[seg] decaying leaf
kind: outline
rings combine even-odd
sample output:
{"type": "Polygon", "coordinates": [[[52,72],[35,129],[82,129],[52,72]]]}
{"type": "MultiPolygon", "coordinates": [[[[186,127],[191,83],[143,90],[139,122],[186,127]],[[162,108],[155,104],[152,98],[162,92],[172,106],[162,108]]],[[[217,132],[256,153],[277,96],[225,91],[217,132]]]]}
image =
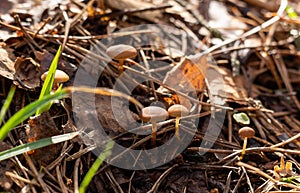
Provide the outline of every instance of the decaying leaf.
{"type": "MultiPolygon", "coordinates": [[[[184,59],[181,63],[176,66],[169,72],[167,74],[163,82],[164,84],[169,86],[176,90],[184,93],[201,92],[207,87],[208,90],[211,96],[210,99],[212,103],[222,105],[224,104],[224,101],[232,101],[237,102],[241,104],[247,104],[247,99],[248,97],[246,89],[244,87],[244,81],[238,81],[235,79],[243,79],[242,75],[238,77],[233,77],[230,70],[222,67],[218,67],[213,60],[210,55],[201,55],[189,56],[189,58],[184,59]]],[[[189,101],[184,98],[178,95],[180,103],[187,107],[190,107],[189,101]]],[[[158,90],[162,92],[165,90],[161,86],[158,90]]]]}
{"type": "MultiPolygon", "coordinates": [[[[32,142],[37,140],[46,138],[61,134],[60,133],[60,132],[57,128],[52,118],[49,114],[48,112],[45,112],[38,116],[32,117],[29,119],[28,124],[26,131],[27,135],[27,140],[28,142],[32,142]]],[[[40,164],[48,164],[55,159],[62,145],[60,144],[54,144],[49,146],[34,150],[35,151],[30,152],[32,158],[40,164]]]]}
{"type": "MultiPolygon", "coordinates": [[[[205,76],[207,65],[206,58],[205,56],[198,58],[198,62],[194,58],[193,60],[197,62],[194,62],[189,58],[185,58],[182,62],[175,66],[172,70],[167,73],[165,78],[163,81],[164,84],[174,89],[175,90],[186,94],[193,93],[195,94],[204,90],[205,86],[205,76]]],[[[188,108],[192,108],[190,102],[183,97],[179,95],[178,94],[179,101],[180,103],[188,108]]],[[[165,88],[161,87],[157,90],[164,92],[165,88]]]]}
{"type": "Polygon", "coordinates": [[[0,47],[0,75],[11,80],[14,80],[14,72],[15,74],[14,61],[15,57],[10,51],[10,49],[5,49],[2,47],[0,47]]]}
{"type": "Polygon", "coordinates": [[[138,126],[134,123],[139,119],[138,116],[131,111],[129,109],[125,104],[125,103],[126,102],[121,99],[115,97],[112,99],[111,97],[101,96],[96,96],[96,106],[99,122],[100,120],[101,125],[107,132],[112,134],[113,135],[119,134],[130,128],[135,128],[133,127],[138,126]]]}
{"type": "Polygon", "coordinates": [[[16,71],[16,76],[18,76],[19,80],[23,82],[26,86],[32,89],[33,89],[40,86],[40,74],[41,76],[40,69],[40,65],[31,58],[28,58],[18,57],[16,61],[14,66],[16,71]]]}
{"type": "Polygon", "coordinates": [[[223,89],[219,89],[219,91],[217,95],[221,98],[225,99],[228,102],[234,102],[245,105],[247,104],[247,100],[248,96],[247,92],[243,84],[245,82],[241,80],[244,78],[241,76],[233,77],[232,74],[230,70],[223,67],[211,66],[210,65],[209,71],[215,71],[218,73],[209,73],[209,75],[207,76],[207,80],[208,79],[215,74],[216,74],[222,78],[222,82],[219,82],[219,84],[223,84],[222,85],[218,85],[218,83],[213,84],[211,84],[212,89],[213,88],[220,87],[223,89]]]}

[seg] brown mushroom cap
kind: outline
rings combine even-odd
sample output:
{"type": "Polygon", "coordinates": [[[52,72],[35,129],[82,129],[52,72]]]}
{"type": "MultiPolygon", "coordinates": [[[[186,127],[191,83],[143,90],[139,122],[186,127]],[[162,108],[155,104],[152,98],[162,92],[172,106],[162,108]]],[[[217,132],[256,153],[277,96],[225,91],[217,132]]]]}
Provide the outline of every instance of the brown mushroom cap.
{"type": "Polygon", "coordinates": [[[168,118],[168,112],[164,109],[160,107],[156,106],[148,106],[150,107],[146,107],[141,110],[140,118],[145,122],[149,122],[149,121],[153,122],[162,121],[168,118]]]}
{"type": "Polygon", "coordinates": [[[109,47],[106,51],[107,55],[113,59],[120,60],[122,60],[130,58],[134,58],[137,54],[137,50],[133,47],[129,45],[120,44],[118,45],[114,45],[109,47]]]}
{"type": "Polygon", "coordinates": [[[187,116],[189,114],[189,110],[184,106],[179,104],[175,104],[176,105],[172,105],[170,108],[169,106],[168,112],[170,116],[174,117],[178,117],[187,116]]]}
{"type": "MultiPolygon", "coordinates": [[[[56,70],[55,73],[54,82],[57,83],[67,82],[69,79],[69,77],[64,71],[60,70],[56,70]]],[[[41,75],[41,78],[44,82],[48,74],[48,71],[46,72],[41,75]]]]}
{"type": "Polygon", "coordinates": [[[250,138],[252,138],[255,134],[255,130],[250,127],[249,127],[245,126],[247,127],[242,127],[239,131],[239,133],[238,131],[240,137],[245,138],[245,137],[250,138]]]}

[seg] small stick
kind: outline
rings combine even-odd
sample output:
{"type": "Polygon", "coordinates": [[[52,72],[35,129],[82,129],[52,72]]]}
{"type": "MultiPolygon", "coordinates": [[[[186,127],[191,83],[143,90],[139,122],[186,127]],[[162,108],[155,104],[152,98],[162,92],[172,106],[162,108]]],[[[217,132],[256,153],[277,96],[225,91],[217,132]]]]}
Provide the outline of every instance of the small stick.
{"type": "Polygon", "coordinates": [[[153,186],[152,187],[147,193],[153,193],[157,192],[159,186],[162,182],[165,177],[174,169],[179,165],[176,164],[166,170],[157,180],[153,186]]]}

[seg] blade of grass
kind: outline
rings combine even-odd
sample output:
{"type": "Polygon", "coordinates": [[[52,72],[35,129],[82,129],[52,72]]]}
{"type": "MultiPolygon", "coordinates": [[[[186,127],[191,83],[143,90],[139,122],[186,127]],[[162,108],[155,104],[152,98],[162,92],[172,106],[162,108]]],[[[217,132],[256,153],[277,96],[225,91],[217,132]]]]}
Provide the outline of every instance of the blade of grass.
{"type": "Polygon", "coordinates": [[[35,141],[36,142],[27,143],[13,148],[0,152],[0,161],[16,156],[29,151],[32,150],[34,150],[43,147],[58,143],[66,141],[71,139],[75,137],[80,133],[78,132],[71,132],[73,133],[69,133],[55,136],[48,138],[43,139],[35,141]]]}
{"type": "Polygon", "coordinates": [[[0,114],[0,125],[1,125],[3,120],[4,120],[5,115],[10,105],[14,95],[16,88],[16,86],[14,85],[12,85],[9,92],[7,97],[1,109],[0,114]]]}
{"type": "MultiPolygon", "coordinates": [[[[46,95],[50,94],[51,93],[54,81],[54,78],[58,63],[61,52],[61,46],[60,46],[56,53],[55,57],[53,58],[52,62],[48,71],[48,73],[43,85],[42,89],[40,93],[39,99],[41,99],[46,95]]],[[[49,105],[42,108],[37,109],[36,114],[37,115],[41,114],[42,112],[50,109],[51,105],[51,103],[49,103],[49,105]]]]}
{"type": "Polygon", "coordinates": [[[92,179],[95,174],[99,168],[102,164],[105,159],[111,154],[111,149],[112,149],[114,145],[114,141],[109,141],[105,147],[105,150],[98,156],[96,160],[91,167],[85,176],[79,188],[79,193],[84,193],[92,179]]]}
{"type": "Polygon", "coordinates": [[[0,143],[12,129],[19,124],[24,121],[36,112],[37,110],[45,107],[51,103],[55,100],[61,99],[65,97],[67,94],[67,93],[63,88],[63,90],[56,92],[57,93],[47,95],[40,99],[29,104],[22,109],[16,113],[1,127],[0,132],[0,143]]]}

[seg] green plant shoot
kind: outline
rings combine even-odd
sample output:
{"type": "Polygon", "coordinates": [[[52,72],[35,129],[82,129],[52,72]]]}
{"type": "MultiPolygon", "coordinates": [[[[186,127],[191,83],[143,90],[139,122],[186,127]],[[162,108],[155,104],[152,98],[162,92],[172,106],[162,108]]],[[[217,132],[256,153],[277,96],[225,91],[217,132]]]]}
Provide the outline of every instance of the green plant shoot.
{"type": "MultiPolygon", "coordinates": [[[[49,69],[48,74],[44,82],[42,89],[40,93],[39,100],[43,98],[44,96],[49,94],[51,93],[54,81],[54,77],[55,73],[56,70],[58,65],[59,59],[61,52],[61,46],[60,46],[56,53],[56,54],[51,64],[49,69]]],[[[50,103],[46,106],[45,106],[42,108],[37,109],[36,114],[37,115],[41,114],[44,110],[45,111],[49,110],[52,104],[53,103],[50,103]]]]}
{"type": "Polygon", "coordinates": [[[102,164],[105,159],[110,156],[111,152],[111,148],[112,149],[114,145],[114,141],[110,140],[105,147],[105,149],[97,158],[85,176],[83,180],[80,185],[79,189],[79,193],[84,193],[86,189],[91,181],[93,177],[99,168],[102,164]]]}
{"type": "Polygon", "coordinates": [[[31,116],[38,110],[36,109],[43,109],[51,104],[54,100],[58,100],[63,98],[68,94],[66,90],[62,89],[63,90],[58,91],[55,93],[46,95],[42,98],[29,104],[22,109],[16,113],[1,127],[0,132],[0,143],[12,129],[19,124],[24,121],[31,116]]]}
{"type": "Polygon", "coordinates": [[[80,132],[74,132],[70,133],[54,136],[48,138],[42,139],[32,142],[20,145],[16,147],[0,152],[0,161],[16,156],[26,152],[47,146],[54,144],[60,143],[71,139],[77,136],[80,132]]]}
{"type": "Polygon", "coordinates": [[[9,92],[4,104],[3,105],[0,112],[0,125],[1,125],[3,120],[4,120],[5,115],[10,105],[14,95],[16,88],[16,86],[14,85],[12,85],[9,92]]]}

